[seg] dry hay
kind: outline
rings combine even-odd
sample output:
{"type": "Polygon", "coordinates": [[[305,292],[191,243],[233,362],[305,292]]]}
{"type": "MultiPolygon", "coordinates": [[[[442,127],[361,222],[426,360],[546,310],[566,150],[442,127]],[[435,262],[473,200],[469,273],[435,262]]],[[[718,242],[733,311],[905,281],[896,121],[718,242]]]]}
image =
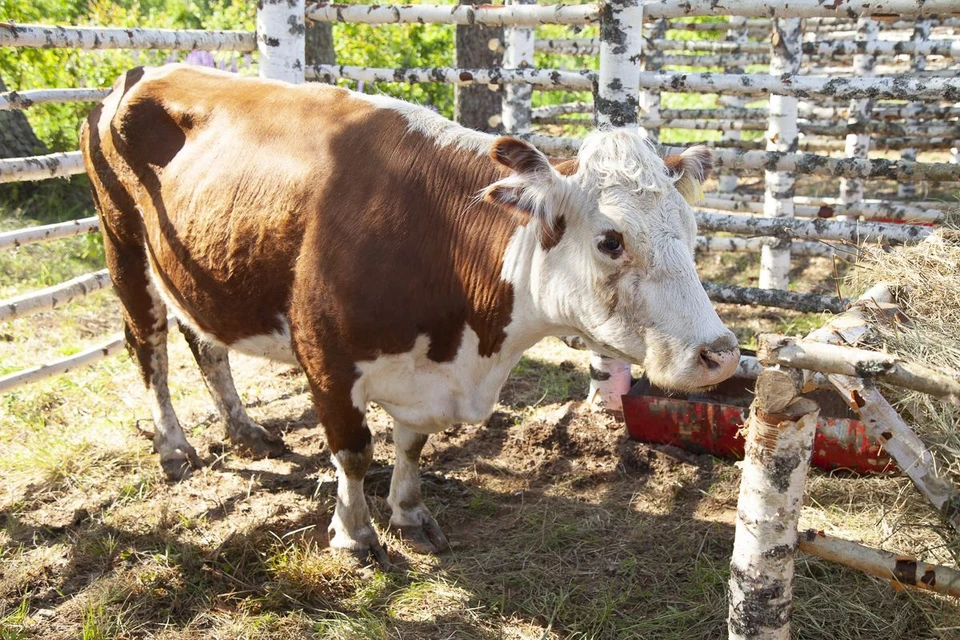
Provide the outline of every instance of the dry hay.
{"type": "MultiPolygon", "coordinates": [[[[950,216],[932,238],[917,245],[888,250],[877,247],[866,247],[856,268],[852,272],[853,284],[859,291],[880,282],[888,283],[904,316],[891,322],[878,320],[872,323],[879,349],[934,368],[960,379],[960,210],[950,216]]],[[[960,483],[960,413],[955,406],[922,393],[884,386],[884,394],[898,409],[903,417],[933,451],[941,467],[956,483],[960,483]]]]}

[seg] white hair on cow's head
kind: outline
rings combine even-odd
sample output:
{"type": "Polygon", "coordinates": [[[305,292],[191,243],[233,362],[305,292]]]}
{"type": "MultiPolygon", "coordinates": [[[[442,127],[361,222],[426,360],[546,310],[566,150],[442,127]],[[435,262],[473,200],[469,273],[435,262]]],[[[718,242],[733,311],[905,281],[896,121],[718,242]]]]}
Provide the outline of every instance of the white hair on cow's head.
{"type": "Polygon", "coordinates": [[[578,154],[580,170],[588,179],[587,183],[599,189],[617,186],[640,192],[664,193],[678,178],[670,174],[654,145],[635,128],[598,129],[586,137],[580,147],[578,154]]]}

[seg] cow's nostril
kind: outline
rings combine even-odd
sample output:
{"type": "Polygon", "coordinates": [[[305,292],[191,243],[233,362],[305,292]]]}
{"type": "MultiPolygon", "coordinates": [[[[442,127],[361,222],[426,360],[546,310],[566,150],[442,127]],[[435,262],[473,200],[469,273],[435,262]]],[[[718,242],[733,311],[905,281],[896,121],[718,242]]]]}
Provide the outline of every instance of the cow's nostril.
{"type": "Polygon", "coordinates": [[[702,349],[700,353],[700,359],[703,365],[709,370],[713,370],[719,368],[720,366],[719,362],[712,355],[710,351],[706,349],[702,349]]]}

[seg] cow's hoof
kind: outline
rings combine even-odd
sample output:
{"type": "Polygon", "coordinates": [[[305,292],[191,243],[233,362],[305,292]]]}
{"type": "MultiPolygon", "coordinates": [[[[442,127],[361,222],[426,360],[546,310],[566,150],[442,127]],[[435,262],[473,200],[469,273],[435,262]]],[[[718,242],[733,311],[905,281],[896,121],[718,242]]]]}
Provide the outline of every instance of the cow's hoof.
{"type": "Polygon", "coordinates": [[[163,472],[166,478],[171,481],[176,481],[183,480],[189,477],[194,469],[198,469],[204,465],[191,445],[178,448],[167,454],[161,454],[160,464],[163,472]]]}
{"type": "Polygon", "coordinates": [[[253,459],[272,458],[279,457],[285,454],[288,450],[281,437],[272,434],[259,425],[252,424],[240,429],[231,430],[229,434],[230,441],[244,455],[253,459]]]}
{"type": "Polygon", "coordinates": [[[421,516],[421,525],[390,525],[394,530],[398,532],[399,536],[418,553],[431,554],[439,554],[449,549],[449,542],[432,516],[426,514],[421,516]]]}
{"type": "Polygon", "coordinates": [[[382,571],[389,572],[393,570],[394,566],[389,559],[387,552],[379,542],[373,542],[368,547],[358,548],[329,547],[332,553],[343,554],[357,563],[358,569],[369,571],[369,567],[375,563],[382,571]]]}

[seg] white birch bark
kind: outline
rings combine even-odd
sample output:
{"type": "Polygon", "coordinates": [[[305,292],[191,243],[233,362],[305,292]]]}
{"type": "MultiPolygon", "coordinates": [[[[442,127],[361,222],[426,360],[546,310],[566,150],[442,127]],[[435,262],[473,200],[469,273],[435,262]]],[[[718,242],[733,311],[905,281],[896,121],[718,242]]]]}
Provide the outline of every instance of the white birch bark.
{"type": "Polygon", "coordinates": [[[87,233],[93,233],[99,230],[99,223],[96,216],[67,222],[14,230],[0,233],[0,250],[18,247],[63,238],[71,237],[87,233]]]}
{"type": "Polygon", "coordinates": [[[0,110],[26,109],[36,104],[78,102],[98,102],[110,93],[111,89],[107,88],[99,89],[84,89],[47,89],[16,91],[12,91],[0,93],[0,110]]]}
{"type": "Polygon", "coordinates": [[[55,309],[96,291],[110,288],[112,285],[108,271],[105,269],[80,276],[54,286],[5,300],[0,300],[0,322],[8,321],[55,309]]]}
{"type": "Polygon", "coordinates": [[[367,82],[424,83],[441,83],[461,85],[475,84],[497,84],[522,83],[545,89],[591,90],[597,74],[590,71],[565,71],[533,68],[527,69],[467,69],[445,68],[421,68],[399,69],[360,67],[341,65],[316,65],[307,68],[305,74],[307,79],[328,82],[339,79],[349,79],[367,82]]]}
{"type": "Polygon", "coordinates": [[[414,23],[498,26],[523,26],[532,27],[542,24],[580,25],[599,22],[601,10],[597,4],[575,5],[518,5],[496,6],[442,5],[351,5],[320,3],[310,5],[306,14],[308,19],[321,22],[343,22],[377,24],[391,24],[414,23]]]}
{"type": "Polygon", "coordinates": [[[199,50],[212,51],[230,51],[251,52],[256,50],[255,33],[239,31],[176,30],[160,29],[74,27],[45,25],[19,24],[0,21],[0,46],[44,48],[115,49],[161,49],[185,51],[199,50]]]}
{"type": "MultiPolygon", "coordinates": [[[[852,99],[849,108],[848,125],[865,128],[870,120],[873,103],[872,98],[852,99]]],[[[870,144],[870,136],[865,133],[850,133],[846,136],[845,147],[845,156],[849,158],[867,158],[870,144]]],[[[864,198],[864,181],[859,179],[841,178],[840,187],[840,199],[843,204],[850,204],[858,202],[864,198]]],[[[856,76],[865,78],[874,76],[876,57],[871,53],[859,53],[854,56],[853,71],[856,76]]],[[[876,40],[879,32],[878,22],[870,18],[863,17],[858,20],[857,27],[858,38],[867,44],[867,49],[876,40]]]]}
{"type": "MultiPolygon", "coordinates": [[[[798,202],[799,198],[794,196],[794,215],[799,218],[831,218],[838,219],[861,216],[868,220],[875,218],[893,219],[908,222],[937,222],[943,220],[944,212],[936,209],[927,209],[891,203],[880,205],[866,205],[862,202],[851,204],[809,205],[798,202]]],[[[758,201],[747,201],[713,197],[706,197],[695,206],[702,208],[715,209],[725,211],[759,213],[763,213],[763,203],[758,201]]]]}
{"type": "MultiPolygon", "coordinates": [[[[660,117],[661,96],[659,91],[647,89],[640,92],[639,99],[639,108],[642,114],[641,119],[642,130],[651,141],[659,142],[660,136],[659,127],[654,124],[660,117]]],[[[641,55],[640,68],[645,71],[658,71],[662,66],[662,60],[659,53],[648,49],[644,46],[641,55]]],[[[650,37],[661,38],[665,35],[667,24],[665,20],[658,20],[653,23],[650,37]]],[[[649,40],[645,40],[644,45],[646,45],[649,40]]]]}
{"type": "Polygon", "coordinates": [[[763,289],[708,282],[701,282],[703,287],[712,301],[722,303],[744,305],[752,305],[800,311],[810,313],[819,313],[824,312],[841,313],[852,300],[817,294],[792,292],[776,289],[763,289]]]}
{"type": "MultiPolygon", "coordinates": [[[[770,50],[765,43],[749,43],[749,30],[745,27],[746,17],[734,16],[728,18],[729,27],[725,42],[710,43],[728,46],[727,54],[732,62],[724,67],[724,73],[733,74],[745,73],[745,69],[742,63],[733,62],[736,54],[751,48],[755,45],[760,48],[759,53],[766,53],[770,50]]],[[[730,171],[722,171],[717,174],[718,185],[717,190],[722,193],[735,191],[738,183],[738,176],[730,171]]],[[[741,96],[721,96],[718,102],[726,108],[745,111],[746,99],[741,96]]],[[[741,138],[740,131],[728,128],[722,132],[721,140],[727,142],[738,142],[741,138]]]]}
{"type": "Polygon", "coordinates": [[[695,216],[700,231],[726,232],[740,235],[827,240],[844,242],[859,245],[869,242],[878,242],[886,245],[917,243],[932,233],[931,227],[890,223],[863,222],[856,220],[835,220],[819,219],[811,220],[778,218],[773,219],[749,215],[716,213],[707,211],[697,210],[695,216]]]}
{"type": "MultiPolygon", "coordinates": [[[[869,160],[865,159],[835,158],[816,154],[755,151],[714,147],[713,158],[715,170],[727,167],[744,172],[777,171],[791,171],[807,174],[870,179],[881,178],[903,181],[960,181],[960,167],[951,163],[916,163],[878,159],[869,160]]],[[[557,155],[574,155],[581,143],[581,139],[555,136],[526,136],[530,141],[547,153],[557,155]]],[[[684,149],[676,147],[664,147],[664,154],[679,153],[684,149]]]]}
{"type": "MultiPolygon", "coordinates": [[[[794,153],[798,146],[798,130],[797,123],[798,109],[796,96],[771,95],[769,99],[769,124],[766,138],[768,151],[794,153]]],[[[799,73],[802,56],[800,50],[802,24],[799,19],[779,19],[773,21],[772,48],[770,71],[771,77],[799,73]]],[[[765,172],[764,216],[770,218],[790,218],[794,217],[793,202],[795,175],[792,171],[769,171],[765,172]]],[[[761,252],[759,283],[760,289],[786,289],[789,283],[790,257],[790,242],[787,237],[779,246],[764,246],[761,252]]]]}
{"type": "Polygon", "coordinates": [[[648,18],[679,18],[691,16],[744,16],[751,17],[761,15],[777,18],[844,17],[857,17],[861,15],[910,16],[951,15],[957,12],[956,0],[885,0],[879,3],[872,0],[839,0],[827,3],[822,0],[793,0],[789,3],[764,0],[739,0],[735,3],[721,3],[714,0],[652,0],[646,3],[646,14],[648,18]]]}
{"type": "Polygon", "coordinates": [[[762,370],[756,385],[757,392],[747,424],[747,438],[738,503],[734,547],[731,563],[728,630],[730,639],[787,640],[790,636],[795,548],[797,544],[797,527],[819,409],[813,401],[799,397],[801,386],[799,374],[793,370],[775,368],[762,370]]]}
{"type": "Polygon", "coordinates": [[[640,72],[639,65],[642,55],[642,36],[643,6],[639,0],[614,0],[601,6],[600,62],[595,99],[597,126],[629,127],[636,128],[638,119],[639,91],[638,77],[640,72]]]}
{"type": "Polygon", "coordinates": [[[894,355],[835,344],[830,344],[809,340],[799,340],[781,335],[765,334],[759,337],[758,360],[765,365],[781,364],[786,366],[829,374],[838,374],[863,378],[876,378],[893,385],[933,395],[960,406],[960,382],[946,374],[909,361],[905,361],[894,355]]]}
{"type": "MultiPolygon", "coordinates": [[[[530,132],[532,127],[532,85],[511,83],[506,85],[503,97],[502,118],[504,132],[508,134],[525,134],[530,132]]],[[[509,27],[504,29],[504,38],[506,42],[503,65],[505,69],[534,68],[534,29],[529,27],[509,27]]],[[[507,6],[535,4],[535,0],[507,0],[507,6]]]]}
{"type": "Polygon", "coordinates": [[[867,78],[835,78],[814,76],[792,75],[693,73],[642,72],[640,76],[640,87],[669,91],[751,95],[778,94],[803,98],[824,98],[847,99],[872,96],[876,99],[905,100],[943,100],[955,102],[960,92],[960,79],[954,77],[944,78],[881,77],[867,78]]]}
{"type": "Polygon", "coordinates": [[[628,363],[595,353],[591,354],[589,369],[590,373],[590,386],[588,394],[588,400],[592,408],[606,411],[621,416],[623,410],[621,397],[629,391],[631,380],[631,369],[628,363]]]}
{"type": "Polygon", "coordinates": [[[117,353],[124,347],[125,341],[122,333],[113,336],[110,340],[72,356],[49,363],[20,371],[0,377],[0,393],[4,393],[12,389],[49,378],[57,375],[61,375],[88,366],[117,353]]]}
{"type": "MultiPolygon", "coordinates": [[[[600,45],[600,65],[594,99],[597,126],[638,128],[639,89],[638,79],[642,54],[643,6],[639,0],[610,0],[601,6],[600,45]]],[[[619,392],[624,389],[629,390],[630,382],[630,366],[626,363],[594,354],[592,360],[608,378],[597,381],[592,378],[590,396],[598,395],[602,404],[610,411],[619,412],[623,410],[619,392]]]]}
{"type": "Polygon", "coordinates": [[[304,0],[259,0],[257,14],[257,49],[259,53],[259,77],[279,80],[295,84],[304,83],[305,55],[305,25],[304,20],[305,4],[304,0]]]}
{"type": "MultiPolygon", "coordinates": [[[[766,237],[754,238],[707,236],[697,236],[695,249],[699,252],[740,252],[759,253],[764,245],[778,242],[775,238],[766,237]]],[[[853,248],[821,242],[793,242],[791,249],[794,255],[821,257],[839,256],[847,259],[854,258],[858,252],[853,248]]]]}
{"type": "Polygon", "coordinates": [[[885,580],[889,580],[897,586],[904,586],[960,598],[960,572],[953,568],[925,563],[912,557],[872,548],[854,542],[826,536],[822,531],[807,530],[799,533],[799,548],[802,552],[852,568],[885,580]]]}
{"type": "Polygon", "coordinates": [[[60,178],[85,173],[81,152],[77,151],[21,158],[0,159],[0,183],[6,183],[60,178]]]}
{"type": "MultiPolygon", "coordinates": [[[[960,531],[960,491],[938,472],[936,461],[932,453],[875,387],[858,377],[839,374],[828,374],[827,379],[845,401],[860,417],[867,430],[867,435],[882,444],[889,455],[910,479],[921,494],[925,496],[955,531],[960,531]]],[[[809,340],[830,344],[859,345],[871,332],[867,318],[881,312],[889,313],[896,310],[891,291],[885,283],[880,283],[867,290],[848,311],[835,317],[827,324],[809,335],[809,340]]]]}
{"type": "MultiPolygon", "coordinates": [[[[931,21],[921,20],[916,23],[911,38],[911,44],[918,45],[929,40],[931,21]]],[[[911,57],[911,72],[923,71],[926,66],[926,59],[925,54],[915,50],[911,57]]],[[[898,197],[905,198],[913,198],[916,194],[916,186],[909,182],[898,183],[898,197]]],[[[905,161],[916,161],[917,150],[913,148],[903,148],[900,153],[900,158],[905,161]]],[[[922,103],[912,102],[906,108],[918,110],[923,108],[922,103]]]]}

